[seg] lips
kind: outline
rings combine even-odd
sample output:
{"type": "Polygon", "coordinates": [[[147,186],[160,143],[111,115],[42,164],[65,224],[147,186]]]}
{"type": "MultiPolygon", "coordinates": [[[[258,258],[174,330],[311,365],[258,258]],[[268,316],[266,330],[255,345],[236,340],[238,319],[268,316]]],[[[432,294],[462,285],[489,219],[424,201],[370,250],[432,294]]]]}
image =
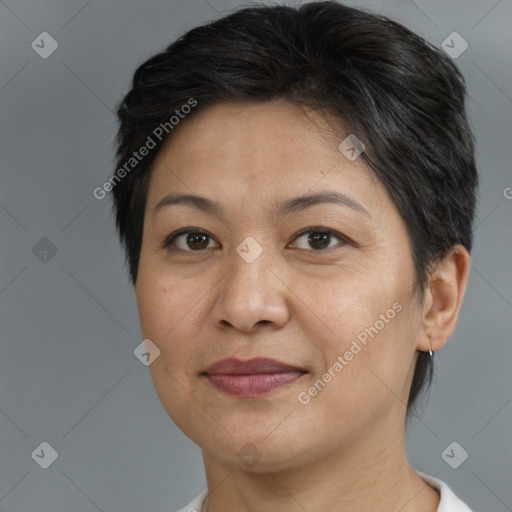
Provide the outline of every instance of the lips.
{"type": "Polygon", "coordinates": [[[292,371],[304,371],[303,369],[283,363],[274,359],[264,358],[256,358],[245,361],[234,358],[230,358],[219,361],[211,365],[205,372],[209,375],[223,374],[240,375],[262,374],[275,373],[280,373],[292,371]]]}
{"type": "Polygon", "coordinates": [[[246,361],[234,358],[219,361],[211,365],[203,374],[215,388],[227,394],[241,398],[254,398],[267,394],[284,386],[296,380],[306,373],[304,369],[269,358],[256,358],[246,361]]]}

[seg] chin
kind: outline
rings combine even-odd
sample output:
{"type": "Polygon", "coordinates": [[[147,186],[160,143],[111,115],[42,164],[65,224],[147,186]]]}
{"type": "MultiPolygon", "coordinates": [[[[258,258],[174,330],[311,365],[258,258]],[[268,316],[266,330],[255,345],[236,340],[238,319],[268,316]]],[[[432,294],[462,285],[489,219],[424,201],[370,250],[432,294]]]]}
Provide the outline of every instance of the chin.
{"type": "Polygon", "coordinates": [[[211,439],[207,446],[201,448],[208,453],[210,457],[227,466],[236,469],[256,474],[273,473],[284,471],[294,468],[307,463],[309,459],[306,455],[303,445],[301,451],[297,453],[298,443],[291,442],[285,444],[280,441],[266,440],[262,443],[246,437],[239,439],[227,439],[225,443],[218,443],[212,446],[211,439]]]}
{"type": "Polygon", "coordinates": [[[286,430],[280,430],[276,427],[287,414],[283,414],[277,423],[273,417],[274,430],[268,426],[268,422],[256,424],[248,421],[228,424],[225,422],[213,431],[211,423],[204,431],[190,432],[185,432],[190,438],[194,442],[213,459],[227,466],[257,474],[283,471],[309,464],[313,458],[319,458],[322,447],[314,442],[314,433],[307,431],[306,425],[288,424],[286,430]]]}

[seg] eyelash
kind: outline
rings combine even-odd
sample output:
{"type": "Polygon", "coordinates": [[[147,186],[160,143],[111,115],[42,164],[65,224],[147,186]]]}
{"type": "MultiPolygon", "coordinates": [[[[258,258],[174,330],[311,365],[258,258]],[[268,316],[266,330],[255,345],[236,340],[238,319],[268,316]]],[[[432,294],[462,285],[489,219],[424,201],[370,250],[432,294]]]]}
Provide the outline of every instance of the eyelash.
{"type": "MultiPolygon", "coordinates": [[[[323,253],[339,248],[340,242],[342,245],[350,244],[355,245],[354,242],[347,237],[342,235],[334,230],[318,226],[319,227],[309,227],[302,230],[295,234],[293,241],[308,233],[315,233],[319,232],[324,234],[333,235],[341,241],[331,247],[323,249],[300,249],[300,250],[318,253],[323,253]]],[[[210,240],[214,238],[207,233],[199,229],[189,228],[183,228],[168,236],[164,241],[162,248],[167,249],[171,246],[178,237],[184,234],[198,234],[207,236],[210,240]]],[[[191,250],[187,250],[178,248],[173,250],[183,252],[198,253],[203,252],[207,249],[191,250]]]]}

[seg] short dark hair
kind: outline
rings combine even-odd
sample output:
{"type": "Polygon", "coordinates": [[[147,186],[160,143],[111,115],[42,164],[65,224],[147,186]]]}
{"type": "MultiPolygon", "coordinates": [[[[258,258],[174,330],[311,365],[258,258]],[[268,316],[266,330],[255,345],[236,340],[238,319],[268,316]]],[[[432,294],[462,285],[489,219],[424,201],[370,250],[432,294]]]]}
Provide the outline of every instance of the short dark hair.
{"type": "MultiPolygon", "coordinates": [[[[117,138],[116,169],[126,169],[113,185],[114,210],[117,230],[124,248],[132,285],[136,284],[147,192],[153,163],[163,143],[172,135],[170,116],[194,100],[196,106],[190,116],[213,104],[233,100],[251,102],[282,98],[297,106],[321,109],[337,117],[346,129],[364,142],[365,150],[361,156],[386,189],[406,224],[417,278],[416,286],[422,298],[431,266],[459,243],[470,252],[477,188],[477,175],[474,153],[474,137],[470,128],[465,107],[466,88],[463,76],[451,60],[440,50],[402,25],[384,16],[329,1],[302,4],[298,7],[257,5],[246,7],[188,32],[137,68],[130,89],[116,109],[120,124],[117,138]],[[137,150],[143,146],[158,126],[166,126],[164,137],[152,137],[155,148],[128,170],[126,164],[137,150]]],[[[429,353],[421,352],[418,357],[408,401],[408,412],[426,383],[431,384],[433,367],[429,353]]]]}

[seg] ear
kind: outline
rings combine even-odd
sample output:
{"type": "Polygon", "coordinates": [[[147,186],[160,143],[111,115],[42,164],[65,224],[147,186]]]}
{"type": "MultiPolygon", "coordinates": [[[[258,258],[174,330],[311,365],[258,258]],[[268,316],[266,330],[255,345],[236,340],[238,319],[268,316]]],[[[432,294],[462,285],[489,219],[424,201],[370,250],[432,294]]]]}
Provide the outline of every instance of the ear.
{"type": "Polygon", "coordinates": [[[422,329],[417,341],[417,350],[428,352],[432,346],[432,352],[441,349],[446,343],[453,333],[465,292],[470,268],[470,257],[468,251],[461,245],[456,245],[449,254],[436,264],[430,276],[423,302],[422,323],[422,329]]]}

